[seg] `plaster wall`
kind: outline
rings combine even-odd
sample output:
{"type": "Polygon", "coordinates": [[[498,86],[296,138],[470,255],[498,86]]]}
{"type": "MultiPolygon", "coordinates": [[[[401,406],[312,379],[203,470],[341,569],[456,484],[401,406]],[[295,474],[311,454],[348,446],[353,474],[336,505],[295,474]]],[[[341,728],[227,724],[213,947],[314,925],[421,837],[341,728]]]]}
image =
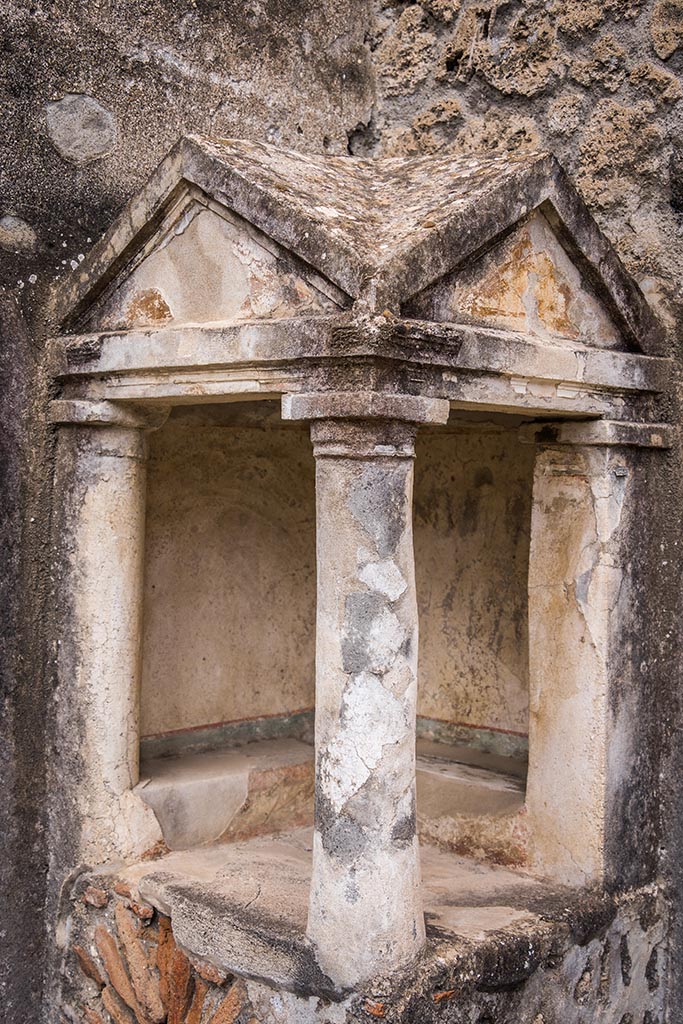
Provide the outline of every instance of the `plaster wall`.
{"type": "MultiPolygon", "coordinates": [[[[314,463],[307,426],[283,426],[266,402],[176,412],[164,428],[151,436],[148,486],[141,721],[142,736],[311,709],[314,703],[315,555],[314,463]]],[[[487,422],[418,434],[414,512],[417,587],[420,616],[420,669],[419,714],[430,720],[526,734],[528,711],[526,585],[533,448],[518,444],[516,432],[487,422]]]]}

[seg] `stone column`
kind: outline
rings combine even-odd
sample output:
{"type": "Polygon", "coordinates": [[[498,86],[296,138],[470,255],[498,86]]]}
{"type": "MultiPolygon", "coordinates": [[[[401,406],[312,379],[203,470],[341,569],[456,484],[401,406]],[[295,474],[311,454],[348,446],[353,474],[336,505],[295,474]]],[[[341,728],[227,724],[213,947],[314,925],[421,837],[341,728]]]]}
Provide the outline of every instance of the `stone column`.
{"type": "Polygon", "coordinates": [[[131,791],[138,779],[138,712],[140,679],[147,430],[159,425],[167,413],[153,417],[106,402],[54,401],[50,417],[58,426],[53,505],[54,509],[57,706],[58,733],[55,792],[62,793],[63,806],[56,806],[54,825],[82,862],[96,863],[140,853],[158,838],[158,827],[151,813],[131,791]]]}
{"type": "Polygon", "coordinates": [[[560,882],[579,885],[606,879],[608,833],[624,814],[619,804],[638,752],[632,740],[637,731],[630,707],[636,704],[628,688],[637,685],[629,647],[634,630],[631,571],[635,553],[632,546],[638,530],[638,508],[634,453],[636,447],[667,447],[668,427],[598,421],[523,427],[523,439],[537,443],[533,493],[529,571],[529,674],[530,678],[529,767],[526,803],[532,867],[560,882]]]}
{"type": "Polygon", "coordinates": [[[446,422],[448,402],[405,396],[326,394],[317,396],[289,396],[282,401],[284,418],[310,419],[316,466],[317,520],[316,767],[315,827],[308,932],[322,969],[341,988],[352,987],[405,966],[425,943],[415,806],[415,737],[418,635],[412,527],[414,440],[418,422],[446,422]]]}

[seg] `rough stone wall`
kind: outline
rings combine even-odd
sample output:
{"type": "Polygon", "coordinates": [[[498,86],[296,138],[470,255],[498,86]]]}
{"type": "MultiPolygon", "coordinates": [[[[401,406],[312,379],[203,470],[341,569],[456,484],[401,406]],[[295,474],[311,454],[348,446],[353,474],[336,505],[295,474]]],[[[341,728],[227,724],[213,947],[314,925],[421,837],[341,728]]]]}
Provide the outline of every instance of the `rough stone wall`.
{"type": "Polygon", "coordinates": [[[0,275],[4,284],[21,292],[27,307],[35,306],[44,285],[67,272],[181,133],[191,131],[267,140],[317,152],[379,154],[549,148],[559,156],[628,266],[663,312],[681,315],[675,285],[681,254],[680,225],[683,214],[683,86],[683,9],[679,0],[425,0],[418,2],[312,2],[184,0],[170,4],[129,0],[121,4],[1,0],[3,138],[0,147],[0,275]]]}
{"type": "Polygon", "coordinates": [[[44,671],[44,649],[35,641],[43,617],[47,569],[42,561],[47,527],[48,477],[45,464],[45,426],[40,417],[43,398],[38,369],[41,353],[27,332],[14,299],[0,294],[0,484],[2,491],[0,514],[0,775],[2,790],[0,805],[0,1003],[5,1020],[18,1022],[37,1020],[40,1010],[42,971],[45,956],[43,919],[48,855],[46,840],[45,777],[45,726],[49,692],[44,671]]]}
{"type": "Polygon", "coordinates": [[[366,3],[270,0],[124,0],[120,3],[43,0],[0,0],[0,109],[5,127],[0,147],[0,273],[3,284],[21,292],[27,308],[38,309],[46,287],[79,260],[180,135],[191,132],[256,139],[321,152],[346,150],[348,129],[368,118],[372,100],[372,57],[366,41],[371,11],[366,3]]]}
{"type": "Polygon", "coordinates": [[[680,221],[683,216],[683,83],[683,6],[679,0],[450,0],[390,3],[375,0],[376,21],[370,44],[377,78],[377,94],[371,119],[358,127],[349,144],[354,153],[389,154],[550,149],[559,157],[628,267],[659,310],[669,318],[681,317],[681,301],[676,289],[682,250],[680,221]]]}

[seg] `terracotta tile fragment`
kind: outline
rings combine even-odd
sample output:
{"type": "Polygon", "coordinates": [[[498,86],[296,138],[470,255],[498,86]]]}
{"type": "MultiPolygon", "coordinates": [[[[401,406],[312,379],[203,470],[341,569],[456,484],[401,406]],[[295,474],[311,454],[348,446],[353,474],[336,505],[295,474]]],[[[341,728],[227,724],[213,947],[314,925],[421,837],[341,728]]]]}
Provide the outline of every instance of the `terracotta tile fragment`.
{"type": "Polygon", "coordinates": [[[208,988],[208,984],[198,977],[195,981],[194,993],[191,1004],[186,1016],[184,1024],[201,1024],[202,1012],[208,988]]]}
{"type": "Polygon", "coordinates": [[[159,971],[160,983],[160,993],[163,1004],[168,1008],[169,1000],[169,978],[171,958],[176,947],[172,932],[170,918],[161,915],[159,919],[158,938],[156,957],[156,964],[159,971]]]}
{"type": "Polygon", "coordinates": [[[246,989],[243,982],[239,981],[234,983],[228,993],[222,1001],[213,1015],[209,1024],[234,1024],[244,1006],[246,999],[246,989]]]}
{"type": "Polygon", "coordinates": [[[376,1018],[382,1018],[386,1016],[387,1009],[385,1003],[376,1000],[366,999],[363,1008],[365,1012],[376,1018]]]}
{"type": "Polygon", "coordinates": [[[104,926],[99,926],[95,932],[95,943],[112,986],[127,1006],[131,1008],[140,1024],[147,1024],[147,1019],[137,999],[115,940],[104,926]]]}
{"type": "Polygon", "coordinates": [[[102,996],[102,1003],[115,1024],[135,1024],[133,1015],[111,986],[107,986],[103,989],[102,996]]]}
{"type": "Polygon", "coordinates": [[[120,881],[115,884],[114,889],[115,893],[126,898],[130,899],[132,894],[131,895],[131,890],[127,883],[120,881]]]}
{"type": "Polygon", "coordinates": [[[98,967],[84,947],[77,944],[73,946],[73,950],[83,974],[95,982],[102,988],[105,984],[98,967]]]}
{"type": "Polygon", "coordinates": [[[131,900],[130,907],[134,914],[145,923],[149,923],[153,918],[155,912],[153,907],[148,905],[131,900]]]}
{"type": "Polygon", "coordinates": [[[120,944],[128,966],[128,970],[135,994],[148,1019],[154,1024],[163,1024],[166,1014],[159,990],[159,983],[155,972],[150,971],[145,950],[138,936],[137,924],[131,913],[121,901],[115,907],[115,918],[120,944]]]}
{"type": "Polygon", "coordinates": [[[232,976],[222,971],[213,964],[199,960],[191,959],[191,963],[194,970],[197,975],[209,983],[217,985],[225,985],[228,981],[232,980],[232,976]]]}
{"type": "Polygon", "coordinates": [[[106,906],[109,901],[109,896],[105,889],[88,886],[85,890],[82,896],[82,901],[96,908],[100,909],[106,906]]]}
{"type": "Polygon", "coordinates": [[[168,997],[167,1008],[168,1014],[167,1018],[168,1024],[185,1024],[185,1020],[193,994],[194,981],[189,960],[176,946],[171,957],[168,967],[168,997]]]}

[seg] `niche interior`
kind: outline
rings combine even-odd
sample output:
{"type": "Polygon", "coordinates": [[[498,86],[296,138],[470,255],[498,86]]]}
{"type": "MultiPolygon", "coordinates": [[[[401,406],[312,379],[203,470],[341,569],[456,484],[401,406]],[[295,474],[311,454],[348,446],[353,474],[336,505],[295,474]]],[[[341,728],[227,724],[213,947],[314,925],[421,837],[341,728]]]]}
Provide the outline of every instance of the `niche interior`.
{"type": "MultiPolygon", "coordinates": [[[[282,421],[278,401],[262,401],[176,407],[164,426],[151,435],[147,498],[139,792],[159,818],[166,844],[172,849],[266,833],[313,822],[316,585],[315,468],[307,425],[282,421]]],[[[528,736],[528,655],[527,590],[533,447],[521,444],[515,416],[458,413],[443,428],[423,428],[418,435],[414,495],[415,558],[420,627],[417,765],[418,820],[422,838],[454,850],[512,864],[522,859],[517,827],[524,802],[528,736]]]]}

